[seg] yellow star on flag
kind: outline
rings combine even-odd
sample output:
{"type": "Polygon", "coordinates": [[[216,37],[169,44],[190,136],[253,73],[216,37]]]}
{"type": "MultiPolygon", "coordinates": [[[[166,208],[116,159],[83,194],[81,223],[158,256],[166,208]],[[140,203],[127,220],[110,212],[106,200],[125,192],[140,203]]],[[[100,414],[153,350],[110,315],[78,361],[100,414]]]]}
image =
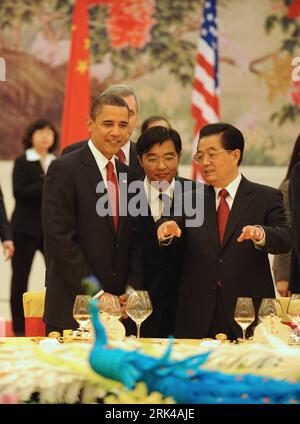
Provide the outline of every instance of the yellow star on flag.
{"type": "Polygon", "coordinates": [[[76,70],[82,75],[83,75],[87,72],[88,68],[88,64],[86,60],[79,60],[77,63],[76,70]]]}
{"type": "Polygon", "coordinates": [[[91,39],[87,38],[85,39],[84,40],[84,49],[87,50],[90,48],[90,40],[91,39]]]}
{"type": "Polygon", "coordinates": [[[72,24],[74,25],[71,26],[71,30],[72,32],[76,30],[77,29],[77,25],[72,24]]]}

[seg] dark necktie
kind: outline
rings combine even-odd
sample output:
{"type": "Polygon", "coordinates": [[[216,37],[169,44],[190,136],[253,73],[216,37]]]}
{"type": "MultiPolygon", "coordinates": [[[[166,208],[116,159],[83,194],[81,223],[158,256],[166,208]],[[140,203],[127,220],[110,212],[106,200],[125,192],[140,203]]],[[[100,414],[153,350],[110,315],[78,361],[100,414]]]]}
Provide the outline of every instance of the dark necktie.
{"type": "Polygon", "coordinates": [[[117,177],[114,171],[114,167],[111,161],[110,163],[110,160],[107,164],[107,190],[109,198],[110,205],[113,217],[115,227],[116,232],[118,227],[119,209],[119,199],[118,182],[117,177]]]}
{"type": "Polygon", "coordinates": [[[121,148],[118,153],[116,155],[121,162],[125,164],[126,164],[126,158],[125,154],[121,148]]]}
{"type": "Polygon", "coordinates": [[[219,232],[220,244],[222,244],[227,223],[230,211],[230,209],[226,200],[228,193],[226,189],[223,189],[219,191],[220,201],[217,211],[218,222],[219,232]]]}

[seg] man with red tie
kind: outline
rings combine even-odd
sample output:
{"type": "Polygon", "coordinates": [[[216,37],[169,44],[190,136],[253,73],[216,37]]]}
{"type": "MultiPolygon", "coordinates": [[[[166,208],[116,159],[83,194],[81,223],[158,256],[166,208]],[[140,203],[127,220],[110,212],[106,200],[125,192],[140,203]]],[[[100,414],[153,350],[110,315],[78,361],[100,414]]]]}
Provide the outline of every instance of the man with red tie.
{"type": "MultiPolygon", "coordinates": [[[[142,177],[144,174],[138,159],[136,149],[136,143],[131,140],[132,133],[136,127],[138,122],[139,110],[139,104],[137,95],[135,91],[132,87],[125,85],[113,85],[109,87],[104,91],[100,94],[105,95],[116,95],[121,97],[127,104],[129,108],[129,119],[127,131],[128,131],[127,137],[124,141],[116,156],[119,160],[127,165],[135,171],[137,179],[138,178],[142,177]]],[[[68,146],[62,151],[62,155],[73,151],[84,146],[88,140],[84,140],[72,144],[68,146]]]]}
{"type": "Polygon", "coordinates": [[[96,98],[92,105],[88,125],[91,137],[85,146],[59,158],[50,165],[45,181],[43,197],[42,216],[45,238],[46,264],[46,293],[44,318],[47,332],[78,328],[72,313],[75,296],[84,293],[80,282],[86,276],[95,275],[101,283],[103,290],[119,296],[124,295],[127,285],[137,288],[141,282],[138,229],[135,219],[119,213],[121,202],[119,197],[122,184],[126,186],[136,178],[132,170],[119,161],[114,159],[128,135],[129,109],[126,102],[120,97],[113,95],[101,95],[96,98]],[[108,202],[110,213],[101,213],[97,205],[104,199],[108,202]]]}
{"type": "Polygon", "coordinates": [[[231,338],[241,337],[241,329],[234,320],[234,311],[237,297],[251,297],[257,310],[262,298],[275,296],[273,282],[267,253],[286,253],[292,245],[292,234],[285,217],[281,192],[273,188],[248,181],[239,171],[239,166],[242,161],[244,146],[244,139],[242,133],[232,125],[223,123],[205,125],[200,131],[198,146],[194,158],[199,165],[206,183],[204,195],[204,216],[203,225],[196,227],[189,227],[184,213],[179,217],[173,217],[171,221],[163,218],[158,229],[158,238],[162,239],[168,236],[183,237],[185,244],[182,276],[179,292],[175,336],[181,338],[193,338],[214,337],[218,333],[225,333],[231,338]]]}

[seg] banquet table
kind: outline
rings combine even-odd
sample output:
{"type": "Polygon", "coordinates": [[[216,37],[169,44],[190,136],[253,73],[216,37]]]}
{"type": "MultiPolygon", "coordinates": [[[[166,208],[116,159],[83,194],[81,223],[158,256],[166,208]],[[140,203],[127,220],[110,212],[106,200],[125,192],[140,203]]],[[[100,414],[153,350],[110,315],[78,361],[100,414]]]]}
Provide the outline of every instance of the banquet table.
{"type": "MultiPolygon", "coordinates": [[[[156,392],[149,393],[146,384],[142,381],[137,383],[133,390],[129,390],[121,383],[97,374],[90,368],[88,360],[91,344],[88,340],[84,342],[65,338],[61,343],[54,339],[37,337],[31,338],[4,338],[0,339],[0,402],[25,403],[80,403],[89,404],[94,403],[119,404],[171,404],[176,403],[171,396],[164,396],[160,393],[156,392]]],[[[209,370],[214,370],[236,375],[250,374],[290,381],[298,381],[300,377],[300,357],[299,345],[293,346],[274,346],[262,345],[250,342],[241,344],[211,340],[174,340],[171,357],[173,361],[209,352],[208,360],[204,363],[203,368],[209,370]]],[[[168,339],[139,339],[128,338],[123,342],[111,342],[112,347],[120,347],[126,350],[138,350],[148,355],[158,358],[162,356],[170,342],[168,339]]],[[[291,403],[298,403],[300,399],[291,399],[291,403]]]]}

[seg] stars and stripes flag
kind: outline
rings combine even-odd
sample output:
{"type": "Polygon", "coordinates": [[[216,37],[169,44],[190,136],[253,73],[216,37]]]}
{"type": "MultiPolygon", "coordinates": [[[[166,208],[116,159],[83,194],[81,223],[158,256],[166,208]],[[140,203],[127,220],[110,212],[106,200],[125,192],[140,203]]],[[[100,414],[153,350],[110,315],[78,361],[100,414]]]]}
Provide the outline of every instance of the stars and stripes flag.
{"type": "MultiPolygon", "coordinates": [[[[196,153],[199,131],[205,124],[216,122],[220,120],[219,93],[219,77],[218,73],[219,69],[218,60],[218,38],[217,15],[217,0],[204,0],[203,19],[200,31],[197,48],[194,83],[193,82],[191,113],[196,121],[195,125],[193,147],[193,154],[196,153]]],[[[193,162],[192,167],[192,178],[198,180],[203,180],[197,163],[193,162]]]]}

